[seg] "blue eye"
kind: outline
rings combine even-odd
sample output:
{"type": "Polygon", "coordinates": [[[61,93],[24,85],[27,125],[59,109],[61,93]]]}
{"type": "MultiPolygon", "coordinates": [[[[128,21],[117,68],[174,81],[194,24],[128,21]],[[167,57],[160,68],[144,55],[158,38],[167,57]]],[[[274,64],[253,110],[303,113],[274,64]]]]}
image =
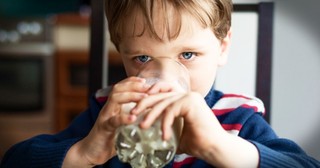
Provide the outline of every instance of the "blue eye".
{"type": "Polygon", "coordinates": [[[148,62],[151,58],[149,56],[145,55],[140,55],[142,56],[137,56],[135,59],[139,62],[143,63],[148,62]]]}
{"type": "Polygon", "coordinates": [[[183,54],[182,52],[182,57],[185,59],[191,59],[194,55],[194,53],[192,52],[184,52],[183,54]]]}

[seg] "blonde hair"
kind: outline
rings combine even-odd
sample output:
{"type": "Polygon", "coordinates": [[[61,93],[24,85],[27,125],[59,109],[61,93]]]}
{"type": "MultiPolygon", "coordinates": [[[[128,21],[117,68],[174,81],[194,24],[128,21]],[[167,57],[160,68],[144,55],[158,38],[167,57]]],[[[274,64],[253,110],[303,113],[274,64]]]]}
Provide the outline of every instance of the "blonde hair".
{"type": "Polygon", "coordinates": [[[125,27],[130,26],[134,27],[137,25],[128,25],[128,19],[135,20],[138,13],[142,14],[144,23],[143,24],[143,31],[139,33],[137,32],[132,32],[134,36],[142,36],[145,30],[149,31],[153,37],[159,40],[163,39],[156,32],[154,24],[153,24],[155,5],[158,9],[161,8],[162,12],[160,12],[161,16],[157,12],[157,17],[162,17],[163,22],[163,26],[166,30],[168,39],[176,39],[180,32],[183,18],[185,14],[188,14],[198,21],[204,28],[210,27],[213,32],[219,40],[222,40],[227,34],[231,26],[231,13],[233,9],[232,0],[106,0],[105,13],[106,13],[111,40],[117,48],[121,40],[125,33],[125,27]],[[174,33],[170,32],[169,25],[168,25],[170,17],[168,13],[170,12],[168,6],[173,7],[177,21],[176,20],[177,26],[174,33]]]}

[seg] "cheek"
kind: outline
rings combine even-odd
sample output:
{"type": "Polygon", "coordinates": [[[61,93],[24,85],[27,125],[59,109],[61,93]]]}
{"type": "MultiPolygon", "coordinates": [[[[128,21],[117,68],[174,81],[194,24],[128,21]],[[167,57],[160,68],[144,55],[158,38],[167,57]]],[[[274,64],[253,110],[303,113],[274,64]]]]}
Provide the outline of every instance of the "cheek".
{"type": "Polygon", "coordinates": [[[220,53],[216,51],[220,51],[218,47],[215,47],[215,49],[209,52],[197,63],[197,67],[193,69],[195,70],[192,76],[191,86],[192,90],[198,92],[204,97],[207,95],[213,85],[215,80],[218,67],[218,61],[220,53]]]}
{"type": "Polygon", "coordinates": [[[127,76],[129,77],[132,76],[138,76],[139,71],[135,70],[131,68],[127,69],[129,68],[125,68],[127,76]]]}
{"type": "Polygon", "coordinates": [[[135,68],[132,67],[134,66],[128,65],[130,64],[125,61],[123,61],[123,63],[126,73],[128,77],[131,76],[136,76],[138,72],[135,68]]]}
{"type": "Polygon", "coordinates": [[[134,62],[128,58],[122,56],[122,62],[125,70],[128,77],[133,76],[137,76],[141,67],[138,66],[134,64],[134,62]]]}
{"type": "Polygon", "coordinates": [[[191,90],[200,93],[204,98],[210,90],[214,82],[216,74],[216,67],[212,64],[211,66],[207,65],[201,67],[201,69],[198,69],[195,71],[190,72],[190,76],[191,90]]]}

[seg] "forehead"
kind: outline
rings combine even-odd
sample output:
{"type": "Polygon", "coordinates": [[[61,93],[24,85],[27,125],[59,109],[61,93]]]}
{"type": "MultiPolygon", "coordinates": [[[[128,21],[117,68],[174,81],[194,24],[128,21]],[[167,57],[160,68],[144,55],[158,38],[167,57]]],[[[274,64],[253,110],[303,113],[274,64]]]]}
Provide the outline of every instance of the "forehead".
{"type": "Polygon", "coordinates": [[[148,10],[143,8],[139,6],[134,7],[125,19],[123,27],[122,32],[118,33],[123,37],[121,39],[125,38],[140,37],[144,35],[147,35],[160,41],[164,41],[169,40],[169,41],[176,38],[183,32],[192,30],[192,25],[199,25],[200,23],[196,18],[186,11],[182,10],[178,10],[174,8],[172,4],[168,3],[168,1],[164,1],[165,3],[161,3],[162,1],[156,1],[152,8],[148,10]]]}

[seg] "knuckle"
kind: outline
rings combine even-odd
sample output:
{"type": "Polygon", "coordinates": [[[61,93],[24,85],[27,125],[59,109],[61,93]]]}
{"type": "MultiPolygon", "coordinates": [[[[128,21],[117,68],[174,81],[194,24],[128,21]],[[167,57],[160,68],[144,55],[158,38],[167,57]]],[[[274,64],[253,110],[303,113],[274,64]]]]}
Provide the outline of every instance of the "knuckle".
{"type": "Polygon", "coordinates": [[[109,100],[111,100],[115,99],[116,95],[117,94],[112,94],[110,95],[109,96],[109,100]]]}
{"type": "Polygon", "coordinates": [[[139,83],[134,84],[132,85],[133,89],[138,91],[142,89],[143,89],[143,85],[139,83]]]}
{"type": "Polygon", "coordinates": [[[113,90],[118,90],[120,88],[121,84],[119,83],[117,83],[113,85],[113,90]]]}
{"type": "Polygon", "coordinates": [[[119,97],[119,94],[115,93],[113,95],[112,93],[109,97],[110,101],[114,101],[118,99],[117,98],[119,97]]]}
{"type": "Polygon", "coordinates": [[[139,78],[135,76],[131,76],[126,79],[131,80],[135,80],[139,78]]]}

